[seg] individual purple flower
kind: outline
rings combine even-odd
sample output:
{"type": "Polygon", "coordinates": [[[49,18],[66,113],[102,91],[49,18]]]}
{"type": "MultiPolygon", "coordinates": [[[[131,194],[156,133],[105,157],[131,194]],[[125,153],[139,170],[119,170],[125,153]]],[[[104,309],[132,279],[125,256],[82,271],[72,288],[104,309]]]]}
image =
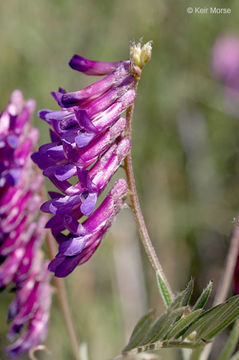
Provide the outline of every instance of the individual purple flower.
{"type": "Polygon", "coordinates": [[[219,37],[216,41],[213,47],[212,54],[212,69],[216,76],[223,82],[226,87],[228,93],[230,94],[233,92],[239,92],[239,37],[235,35],[229,35],[224,35],[219,37]]]}
{"type": "Polygon", "coordinates": [[[132,61],[108,62],[91,61],[75,54],[69,63],[71,67],[88,75],[105,76],[104,78],[79,91],[73,92],[67,92],[61,88],[52,94],[60,107],[60,111],[52,111],[47,109],[39,111],[39,117],[47,122],[51,127],[50,132],[51,142],[40,147],[38,152],[32,154],[32,159],[43,171],[43,175],[47,176],[60,192],[49,192],[51,199],[42,205],[41,210],[54,215],[45,226],[50,228],[59,245],[59,252],[54,260],[50,264],[49,269],[55,272],[56,276],[62,277],[68,275],[77,266],[88,260],[99,245],[103,236],[111,224],[115,216],[122,206],[128,189],[125,180],[118,181],[96,211],[98,197],[107,186],[110,180],[121,164],[130,149],[130,140],[125,136],[126,119],[120,115],[134,102],[136,93],[134,88],[135,82],[135,73],[132,69],[133,65],[132,61]],[[86,216],[89,218],[82,223],[82,216],[86,216]]]}

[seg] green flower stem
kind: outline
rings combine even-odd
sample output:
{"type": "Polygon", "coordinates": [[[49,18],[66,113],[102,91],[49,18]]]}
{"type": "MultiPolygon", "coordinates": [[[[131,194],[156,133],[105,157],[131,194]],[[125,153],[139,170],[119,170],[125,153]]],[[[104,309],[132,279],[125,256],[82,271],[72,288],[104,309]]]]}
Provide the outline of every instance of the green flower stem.
{"type": "MultiPolygon", "coordinates": [[[[149,236],[147,229],[142,212],[137,192],[134,174],[132,162],[131,150],[125,159],[124,166],[127,180],[129,188],[129,196],[131,204],[131,208],[135,217],[136,222],[140,237],[146,253],[153,268],[155,272],[159,275],[167,290],[167,292],[173,300],[174,296],[166,277],[163,270],[149,236]]],[[[131,105],[126,112],[126,119],[127,123],[126,132],[126,136],[131,140],[132,128],[132,121],[133,117],[134,105],[131,105]]],[[[139,78],[139,76],[136,76],[135,86],[135,90],[137,89],[139,78]]],[[[163,296],[162,297],[165,304],[165,300],[163,296]]]]}

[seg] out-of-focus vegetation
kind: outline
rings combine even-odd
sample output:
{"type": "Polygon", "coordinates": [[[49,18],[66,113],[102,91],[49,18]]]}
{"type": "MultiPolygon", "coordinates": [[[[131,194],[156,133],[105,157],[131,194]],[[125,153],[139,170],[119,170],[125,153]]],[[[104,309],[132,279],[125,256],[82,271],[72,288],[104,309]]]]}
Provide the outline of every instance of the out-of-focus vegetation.
{"type": "MultiPolygon", "coordinates": [[[[234,105],[233,109],[226,103],[223,86],[213,77],[210,66],[211,49],[217,37],[225,33],[239,33],[239,2],[235,0],[170,0],[140,0],[134,1],[98,0],[0,0],[0,109],[4,108],[13,89],[20,88],[26,98],[32,97],[37,100],[38,108],[58,108],[49,94],[60,86],[72,92],[89,84],[89,78],[70,69],[67,64],[73,54],[77,53],[89,58],[110,61],[128,58],[129,42],[143,36],[145,41],[153,40],[153,53],[151,61],[144,70],[138,91],[134,119],[133,146],[133,157],[138,189],[148,228],[160,259],[175,290],[182,289],[192,275],[195,279],[196,288],[195,298],[209,280],[213,280],[215,289],[219,286],[232,227],[232,218],[237,215],[239,207],[239,106],[234,105]],[[231,7],[232,15],[186,14],[187,6],[208,6],[231,7]]],[[[126,343],[130,332],[140,316],[153,306],[162,311],[162,304],[158,295],[154,275],[140,245],[132,216],[129,210],[124,210],[118,217],[112,228],[91,260],[76,271],[65,281],[80,342],[87,342],[92,360],[105,360],[117,355],[126,343]]],[[[61,360],[73,359],[56,298],[53,304],[47,347],[53,352],[49,358],[61,360]]],[[[4,347],[7,343],[5,318],[11,295],[6,292],[1,295],[0,322],[0,359],[5,360],[4,347]]],[[[40,144],[48,142],[48,126],[35,116],[35,126],[41,130],[40,144]]],[[[162,359],[177,359],[176,351],[163,350],[162,359]]],[[[48,355],[40,355],[41,358],[47,359],[48,355]]]]}

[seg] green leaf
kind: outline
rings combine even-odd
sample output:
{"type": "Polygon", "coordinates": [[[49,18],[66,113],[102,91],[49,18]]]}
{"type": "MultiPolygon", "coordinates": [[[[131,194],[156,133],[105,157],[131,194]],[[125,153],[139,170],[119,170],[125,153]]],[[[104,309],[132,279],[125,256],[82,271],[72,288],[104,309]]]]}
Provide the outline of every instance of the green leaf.
{"type": "MultiPolygon", "coordinates": [[[[153,321],[151,312],[142,317],[136,326],[133,332],[129,342],[124,351],[130,351],[130,354],[135,353],[144,352],[148,350],[153,351],[157,351],[162,348],[171,347],[176,347],[196,349],[199,348],[199,350],[195,352],[195,356],[199,354],[202,348],[215,336],[239,317],[239,295],[232,297],[222,304],[216,306],[206,311],[202,308],[206,302],[212,289],[212,283],[210,282],[199,298],[194,306],[193,312],[187,304],[189,303],[193,289],[193,282],[191,279],[186,289],[177,295],[163,314],[153,321]]],[[[236,340],[236,336],[239,336],[239,328],[235,328],[231,335],[225,348],[221,354],[220,360],[228,360],[235,346],[236,340]]],[[[235,358],[231,360],[239,360],[235,358]]]]}
{"type": "Polygon", "coordinates": [[[198,319],[195,320],[187,329],[182,336],[182,340],[183,340],[190,335],[190,334],[201,326],[209,321],[210,321],[210,316],[213,317],[215,312],[218,311],[219,314],[220,312],[220,308],[218,307],[221,305],[218,305],[218,306],[210,309],[204,312],[200,315],[198,319]]]}
{"type": "Polygon", "coordinates": [[[194,281],[195,280],[191,279],[188,284],[185,290],[185,292],[184,296],[182,300],[182,306],[187,306],[189,303],[193,292],[194,286],[194,281]]]}
{"type": "Polygon", "coordinates": [[[143,345],[156,342],[164,337],[168,330],[174,323],[177,318],[183,314],[186,308],[185,307],[181,307],[173,310],[168,310],[164,313],[157,319],[155,321],[152,325],[145,337],[142,344],[143,345]]]}
{"type": "MultiPolygon", "coordinates": [[[[212,309],[211,313],[206,322],[206,324],[202,325],[198,331],[196,338],[200,337],[206,340],[213,338],[215,336],[239,317],[239,295],[235,295],[237,296],[232,297],[226,301],[226,303],[219,305],[212,309]]],[[[204,316],[204,320],[207,320],[207,316],[204,316]]]]}
{"type": "MultiPolygon", "coordinates": [[[[182,306],[180,307],[186,306],[189,304],[191,297],[194,285],[194,281],[191,279],[186,288],[186,289],[181,292],[177,295],[175,299],[172,303],[170,307],[172,307],[176,308],[182,306]]],[[[180,315],[176,320],[175,322],[179,321],[181,317],[180,315]]]]}
{"type": "Polygon", "coordinates": [[[193,310],[196,310],[204,307],[207,302],[208,299],[212,290],[213,283],[210,281],[206,288],[203,291],[193,307],[193,310]]]}
{"type": "Polygon", "coordinates": [[[216,306],[202,313],[199,318],[194,321],[185,332],[182,337],[183,340],[194,331],[197,330],[196,340],[201,339],[205,340],[209,340],[233,322],[239,315],[239,295],[232,297],[225,303],[216,306]]]}
{"type": "Polygon", "coordinates": [[[220,355],[218,360],[229,360],[235,349],[238,342],[239,336],[239,321],[235,322],[234,326],[232,330],[225,346],[223,350],[220,355]]]}
{"type": "Polygon", "coordinates": [[[141,344],[143,339],[145,336],[145,335],[149,329],[151,324],[152,324],[153,320],[154,311],[150,311],[142,317],[138,322],[135,327],[130,338],[128,345],[124,348],[123,352],[128,351],[136,347],[141,344]]]}
{"type": "Polygon", "coordinates": [[[168,309],[170,311],[176,309],[180,307],[182,307],[182,303],[185,296],[186,290],[181,291],[183,292],[178,293],[170,305],[168,309]]]}
{"type": "Polygon", "coordinates": [[[172,298],[170,292],[168,290],[167,286],[163,280],[159,272],[156,272],[156,277],[157,283],[159,290],[160,293],[164,303],[167,308],[172,302],[172,298]]]}
{"type": "Polygon", "coordinates": [[[202,309],[198,309],[175,323],[175,324],[172,328],[168,333],[165,338],[166,339],[175,339],[179,337],[182,333],[193,321],[199,317],[202,311],[202,309]]]}

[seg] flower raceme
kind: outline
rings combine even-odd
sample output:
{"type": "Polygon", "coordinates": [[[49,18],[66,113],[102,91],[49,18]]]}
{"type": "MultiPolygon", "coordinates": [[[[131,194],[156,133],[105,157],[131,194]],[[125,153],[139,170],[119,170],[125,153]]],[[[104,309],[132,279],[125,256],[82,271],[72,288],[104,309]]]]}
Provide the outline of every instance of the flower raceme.
{"type": "Polygon", "coordinates": [[[13,281],[17,284],[25,278],[34,258],[33,254],[41,241],[44,224],[44,216],[36,223],[32,222],[37,214],[42,199],[38,193],[43,181],[42,176],[34,174],[30,157],[32,150],[38,139],[38,133],[36,129],[30,130],[30,117],[35,108],[35,102],[31,99],[25,102],[20,91],[16,90],[12,94],[10,102],[6,109],[0,116],[0,139],[1,144],[0,153],[1,161],[0,186],[0,254],[1,258],[0,273],[0,288],[7,286],[13,281]]]}
{"type": "Polygon", "coordinates": [[[64,277],[73,271],[75,267],[87,261],[98,247],[104,234],[123,205],[128,189],[127,182],[123,178],[117,181],[100,206],[95,210],[98,198],[130,150],[130,140],[125,136],[126,119],[120,115],[134,102],[136,95],[135,84],[140,68],[150,59],[151,44],[147,44],[142,55],[135,44],[135,59],[130,61],[110,62],[104,62],[88,60],[78,55],[74,55],[70,62],[70,67],[87,75],[102,76],[105,77],[81,90],[73,92],[67,92],[61,88],[52,94],[60,107],[60,111],[43,110],[39,111],[39,117],[47,122],[51,127],[50,134],[51,142],[40,147],[38,152],[32,155],[33,161],[43,170],[43,174],[48,177],[60,192],[49,192],[51,199],[42,205],[41,210],[54,215],[45,226],[50,228],[59,245],[59,251],[54,260],[50,263],[49,268],[57,277],[64,277]],[[83,216],[89,217],[82,222],[83,216]]]}
{"type": "Polygon", "coordinates": [[[3,289],[12,283],[16,292],[16,296],[10,306],[8,320],[11,324],[9,332],[9,339],[14,340],[24,326],[27,325],[25,332],[11,345],[6,350],[11,359],[21,355],[40,343],[44,339],[47,329],[47,320],[49,316],[49,309],[51,298],[51,292],[49,282],[49,273],[46,268],[47,263],[42,261],[42,255],[39,249],[44,235],[44,227],[47,219],[43,215],[36,220],[41,202],[39,191],[43,181],[42,176],[34,172],[30,155],[38,139],[38,131],[30,127],[30,118],[35,108],[35,101],[31,99],[24,102],[22,94],[18,89],[12,93],[9,104],[0,116],[0,156],[1,160],[0,171],[0,288],[3,289]],[[44,292],[45,302],[40,298],[44,292]]]}

